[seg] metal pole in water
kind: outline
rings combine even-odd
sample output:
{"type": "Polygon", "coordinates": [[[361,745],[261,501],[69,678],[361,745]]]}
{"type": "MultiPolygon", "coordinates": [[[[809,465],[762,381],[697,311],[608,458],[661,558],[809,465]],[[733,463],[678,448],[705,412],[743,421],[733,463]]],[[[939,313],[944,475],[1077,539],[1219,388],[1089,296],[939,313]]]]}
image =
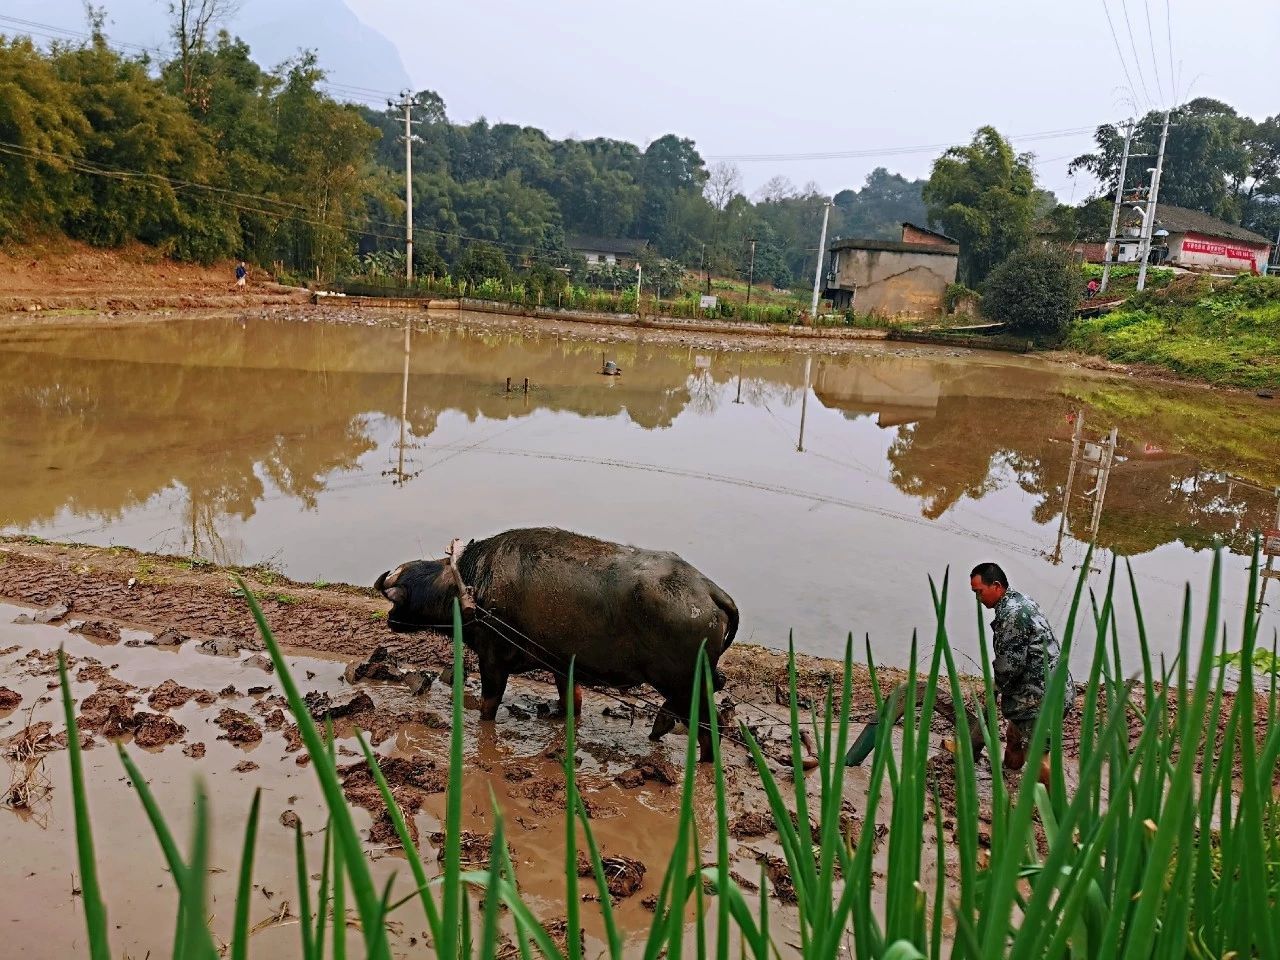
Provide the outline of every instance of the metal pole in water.
{"type": "Polygon", "coordinates": [[[1084,418],[1083,410],[1077,410],[1073,441],[1064,493],[1063,504],[1056,544],[1052,560],[1055,564],[1061,561],[1062,544],[1079,454],[1082,437],[1084,418]]]}
{"type": "Polygon", "coordinates": [[[523,383],[523,391],[526,396],[529,391],[529,378],[525,377],[523,383]]]}
{"type": "Polygon", "coordinates": [[[804,388],[802,396],[802,405],[799,436],[797,448],[798,452],[804,452],[803,442],[806,418],[807,404],[807,396],[810,388],[811,368],[812,357],[807,355],[805,366],[805,379],[804,388]]]}
{"type": "Polygon", "coordinates": [[[400,424],[399,449],[397,476],[399,481],[403,483],[405,478],[404,471],[404,455],[406,440],[408,386],[411,343],[411,321],[406,318],[405,333],[403,373],[402,382],[402,400],[400,424]]]}
{"type": "Polygon", "coordinates": [[[411,133],[411,114],[412,98],[407,88],[402,93],[404,107],[406,180],[405,184],[406,194],[406,276],[407,284],[412,285],[414,280],[413,265],[413,227],[411,133]]]}
{"type": "Polygon", "coordinates": [[[510,393],[511,391],[511,378],[507,376],[506,382],[505,392],[510,393]]]}

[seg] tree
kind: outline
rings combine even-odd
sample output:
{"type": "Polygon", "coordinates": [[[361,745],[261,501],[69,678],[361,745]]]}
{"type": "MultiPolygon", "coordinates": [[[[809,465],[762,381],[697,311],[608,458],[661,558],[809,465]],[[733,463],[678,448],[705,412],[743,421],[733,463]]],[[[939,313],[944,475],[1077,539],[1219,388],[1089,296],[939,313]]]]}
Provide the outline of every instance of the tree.
{"type": "Polygon", "coordinates": [[[878,167],[868,174],[861,190],[842,190],[835,195],[831,234],[843,237],[897,240],[901,238],[901,223],[906,222],[925,223],[929,217],[922,197],[926,180],[908,180],[900,174],[890,173],[885,167],[878,167]]]}
{"type": "Polygon", "coordinates": [[[950,148],[934,163],[931,176],[923,192],[931,223],[939,224],[960,243],[960,274],[965,283],[974,287],[1001,261],[1030,240],[1037,199],[1031,154],[1016,155],[1010,144],[993,126],[979,128],[970,144],[950,148]]]}
{"type": "MultiPolygon", "coordinates": [[[[1245,138],[1248,121],[1227,104],[1208,98],[1197,98],[1172,112],[1161,178],[1159,202],[1192,209],[1237,222],[1240,214],[1234,195],[1249,172],[1249,152],[1245,138]]],[[[1114,193],[1125,139],[1121,130],[1111,124],[1103,124],[1095,131],[1096,152],[1077,157],[1068,167],[1072,172],[1082,169],[1094,175],[1104,185],[1103,194],[1114,193]]],[[[1139,121],[1134,133],[1135,152],[1154,155],[1158,148],[1165,114],[1153,110],[1139,121]]],[[[1147,181],[1139,172],[1150,163],[1129,164],[1126,188],[1145,186],[1147,181]]]]}
{"type": "Polygon", "coordinates": [[[17,146],[0,153],[0,237],[18,234],[24,225],[57,226],[68,210],[81,205],[73,163],[82,156],[84,140],[90,130],[87,119],[48,59],[42,56],[29,39],[0,40],[0,118],[0,140],[17,146]]]}
{"type": "Polygon", "coordinates": [[[1066,329],[1079,298],[1079,272],[1065,255],[1053,250],[1029,248],[1016,252],[996,267],[987,279],[983,289],[982,310],[989,319],[1006,324],[1014,332],[1057,340],[1066,329]]]}
{"type": "Polygon", "coordinates": [[[742,191],[742,178],[740,170],[732,164],[721,162],[710,167],[708,178],[704,188],[704,196],[717,211],[723,212],[732,198],[742,191]]]}
{"type": "Polygon", "coordinates": [[[639,182],[643,192],[637,227],[640,235],[655,242],[664,253],[673,253],[681,242],[680,232],[673,228],[671,212],[679,197],[699,196],[708,177],[705,165],[692,140],[668,134],[652,142],[645,151],[641,162],[639,182]]]}
{"type": "Polygon", "coordinates": [[[504,281],[509,280],[511,273],[510,265],[501,250],[492,244],[484,243],[471,243],[457,263],[456,276],[473,284],[477,284],[489,279],[504,281]]]}
{"type": "Polygon", "coordinates": [[[183,81],[183,96],[189,103],[196,99],[196,66],[198,57],[205,49],[209,31],[216,24],[234,15],[239,5],[237,0],[173,0],[169,4],[172,34],[177,46],[183,81]]]}

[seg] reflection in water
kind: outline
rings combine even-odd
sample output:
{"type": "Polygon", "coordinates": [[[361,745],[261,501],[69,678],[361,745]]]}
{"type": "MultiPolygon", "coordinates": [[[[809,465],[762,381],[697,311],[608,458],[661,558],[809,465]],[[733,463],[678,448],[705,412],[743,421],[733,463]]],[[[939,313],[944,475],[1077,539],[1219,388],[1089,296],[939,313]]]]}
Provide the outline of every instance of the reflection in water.
{"type": "Polygon", "coordinates": [[[1058,606],[1088,538],[1118,556],[1151,555],[1150,580],[1175,585],[1204,571],[1193,555],[1220,538],[1236,555],[1250,553],[1252,532],[1272,523],[1280,474],[1280,409],[1248,398],[1152,388],[1076,375],[1019,360],[867,347],[866,354],[836,358],[777,353],[723,353],[633,340],[613,345],[622,376],[599,376],[599,345],[424,321],[414,315],[395,328],[198,319],[133,328],[14,332],[0,336],[0,522],[6,530],[188,553],[223,563],[276,558],[294,576],[363,581],[412,552],[434,553],[455,536],[477,536],[520,523],[550,523],[682,552],[751,606],[759,642],[783,643],[788,626],[828,652],[850,626],[897,641],[928,621],[918,597],[928,568],[1011,555],[1046,607],[1058,606]],[[1114,460],[1106,470],[1078,462],[1113,426],[1119,431],[1114,460]],[[796,572],[773,560],[782,554],[804,558],[796,572]],[[1076,443],[1081,414],[1089,435],[1076,443]]]}

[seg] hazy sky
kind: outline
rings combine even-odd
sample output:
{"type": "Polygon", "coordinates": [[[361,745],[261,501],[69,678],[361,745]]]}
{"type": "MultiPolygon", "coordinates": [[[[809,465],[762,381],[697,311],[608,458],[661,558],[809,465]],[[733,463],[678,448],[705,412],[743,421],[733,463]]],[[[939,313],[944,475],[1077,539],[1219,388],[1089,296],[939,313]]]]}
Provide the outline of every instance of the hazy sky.
{"type": "MultiPolygon", "coordinates": [[[[1176,73],[1178,97],[1214,96],[1257,118],[1280,113],[1280,2],[1270,0],[1044,0],[794,0],[784,3],[755,0],[651,0],[645,3],[553,0],[243,0],[229,29],[242,32],[270,67],[302,45],[315,46],[336,82],[373,90],[332,89],[380,103],[378,92],[403,81],[402,68],[382,38],[392,41],[415,87],[439,91],[454,121],[487,119],[539,126],[557,137],[613,136],[641,144],[671,131],[694,139],[705,158],[844,153],[836,159],[737,160],[750,192],[778,173],[802,185],[811,179],[827,192],[858,185],[877,164],[911,176],[925,176],[942,146],[966,141],[980,124],[993,124],[1007,136],[1085,130],[1133,111],[1170,102],[1176,73]],[[361,35],[343,4],[374,31],[361,35]]],[[[1037,154],[1040,179],[1064,201],[1082,200],[1094,186],[1085,178],[1074,184],[1065,171],[1069,160],[1092,146],[1088,131],[1014,143],[1037,154]]],[[[102,0],[111,15],[108,33],[113,42],[167,43],[165,0],[102,0]]],[[[0,14],[84,29],[82,0],[0,0],[0,14]]],[[[15,28],[0,15],[0,33],[15,28]]]]}
{"type": "MultiPolygon", "coordinates": [[[[1127,115],[1128,83],[1105,16],[1109,9],[1140,106],[1169,103],[1171,92],[1166,10],[1170,10],[1174,70],[1181,69],[1180,95],[1219,97],[1252,117],[1280,114],[1280,4],[1272,0],[1107,0],[953,0],[873,0],[766,2],[759,0],[650,0],[646,3],[489,0],[445,3],[402,0],[346,0],[358,16],[396,42],[414,84],[441,93],[454,120],[488,119],[540,126],[555,136],[612,136],[644,143],[668,131],[694,138],[704,156],[875,151],[876,157],[739,163],[750,189],[781,173],[801,184],[811,178],[828,191],[856,185],[878,164],[915,176],[926,176],[937,150],[893,156],[884,149],[961,142],[987,122],[1009,136],[1086,127],[1127,115]]],[[[1073,195],[1066,163],[1092,143],[1085,134],[1018,144],[1038,153],[1040,178],[1065,201],[1073,195]]],[[[1093,186],[1083,181],[1074,188],[1077,201],[1093,186]]]]}

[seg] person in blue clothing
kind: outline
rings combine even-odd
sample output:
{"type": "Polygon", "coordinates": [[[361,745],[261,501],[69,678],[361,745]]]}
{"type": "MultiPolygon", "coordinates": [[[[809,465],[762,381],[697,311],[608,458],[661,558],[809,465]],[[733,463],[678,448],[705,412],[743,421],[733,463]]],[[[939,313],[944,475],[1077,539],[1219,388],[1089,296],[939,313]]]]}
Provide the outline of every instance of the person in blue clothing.
{"type": "Polygon", "coordinates": [[[240,261],[237,266],[235,271],[236,281],[236,286],[243,289],[246,285],[247,269],[244,261],[240,261]]]}

